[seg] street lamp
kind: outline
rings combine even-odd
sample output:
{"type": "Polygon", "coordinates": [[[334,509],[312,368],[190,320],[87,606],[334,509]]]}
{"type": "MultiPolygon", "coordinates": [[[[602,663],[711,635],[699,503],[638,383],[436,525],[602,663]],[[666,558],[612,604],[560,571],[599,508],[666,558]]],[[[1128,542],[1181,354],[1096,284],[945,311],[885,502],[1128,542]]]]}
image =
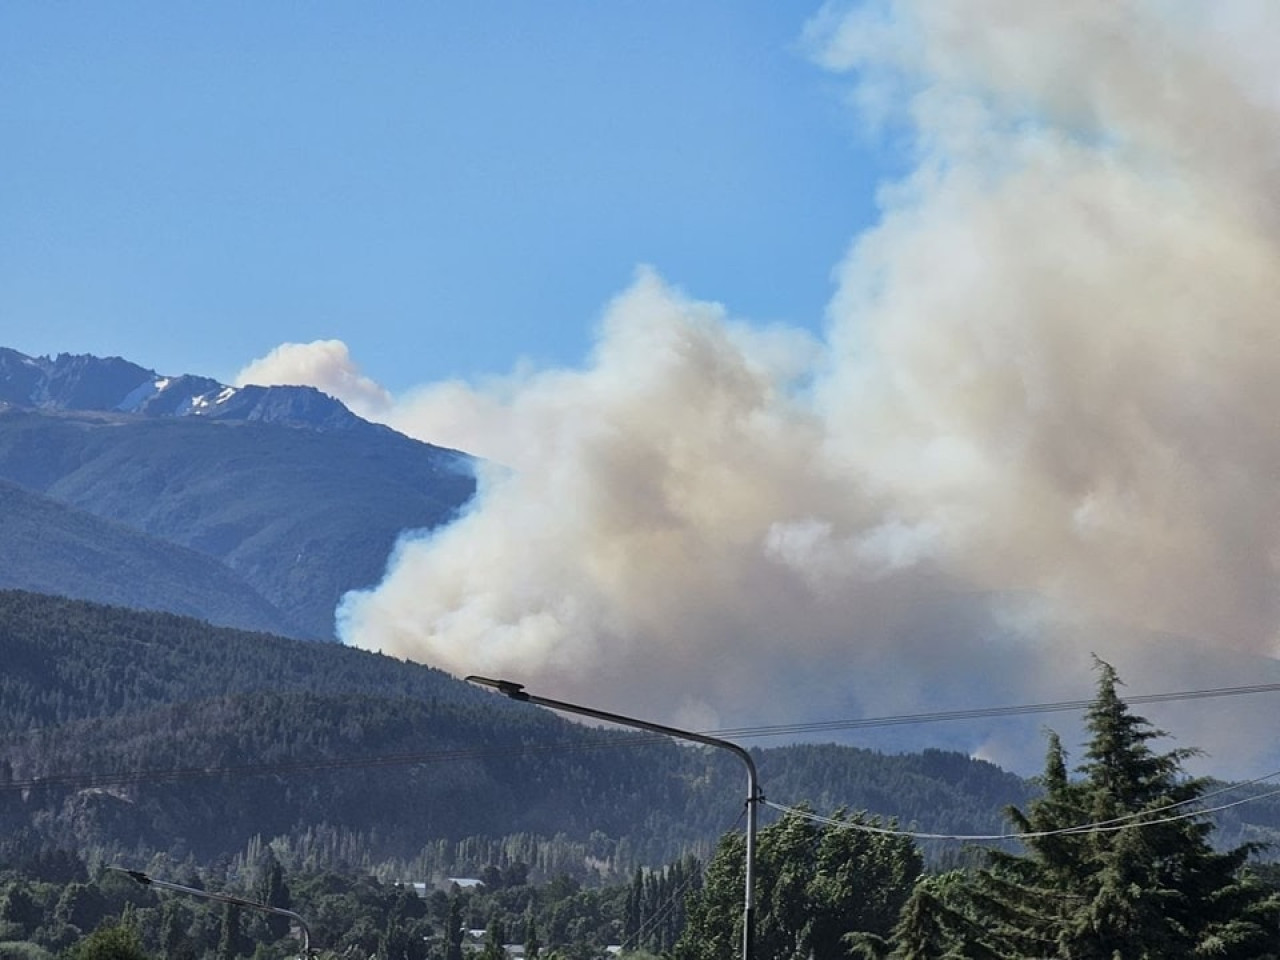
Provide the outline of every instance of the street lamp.
{"type": "Polygon", "coordinates": [[[742,951],[742,960],[752,960],[754,939],[754,867],[757,824],[757,808],[763,797],[760,792],[755,764],[748,751],[737,744],[707,735],[580,705],[537,696],[527,692],[522,684],[507,680],[498,680],[473,675],[466,677],[467,681],[493,688],[512,699],[617,724],[729,750],[743,761],[747,769],[748,779],[745,881],[742,951]]]}
{"type": "Polygon", "coordinates": [[[174,891],[193,896],[289,917],[298,924],[303,937],[302,952],[304,960],[311,958],[311,941],[309,928],[301,916],[294,911],[231,895],[216,893],[153,878],[144,873],[117,867],[111,867],[115,871],[124,873],[140,884],[174,891]]]}

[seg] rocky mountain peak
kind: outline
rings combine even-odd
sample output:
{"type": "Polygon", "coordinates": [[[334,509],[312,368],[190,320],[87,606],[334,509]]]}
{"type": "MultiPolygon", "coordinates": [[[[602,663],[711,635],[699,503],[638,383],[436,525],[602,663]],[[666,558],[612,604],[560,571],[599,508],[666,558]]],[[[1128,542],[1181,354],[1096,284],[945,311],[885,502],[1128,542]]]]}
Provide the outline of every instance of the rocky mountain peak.
{"type": "Polygon", "coordinates": [[[164,376],[119,357],[104,358],[86,354],[60,354],[56,357],[30,357],[12,349],[0,348],[0,402],[40,410],[126,412],[152,417],[197,416],[220,420],[251,420],[326,431],[358,429],[386,430],[351,413],[341,402],[310,386],[228,386],[210,378],[192,375],[164,376]]]}

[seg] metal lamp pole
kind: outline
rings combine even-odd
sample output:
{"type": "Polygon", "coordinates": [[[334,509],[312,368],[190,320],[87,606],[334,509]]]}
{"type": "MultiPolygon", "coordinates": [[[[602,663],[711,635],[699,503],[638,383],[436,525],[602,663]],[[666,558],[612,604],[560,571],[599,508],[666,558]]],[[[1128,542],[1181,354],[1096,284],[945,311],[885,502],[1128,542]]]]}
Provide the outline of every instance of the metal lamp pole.
{"type": "Polygon", "coordinates": [[[473,675],[466,677],[467,681],[493,688],[512,699],[527,702],[557,710],[729,750],[741,759],[747,768],[748,780],[744,911],[743,920],[742,960],[752,960],[754,941],[754,869],[757,823],[757,808],[763,798],[759,790],[756,767],[748,751],[737,744],[707,735],[580,705],[537,696],[526,692],[522,684],[507,680],[498,680],[473,675]]]}
{"type": "Polygon", "coordinates": [[[309,928],[301,916],[294,911],[235,896],[207,891],[201,889],[155,879],[142,872],[113,867],[111,869],[124,873],[140,884],[174,891],[193,896],[289,917],[297,923],[302,932],[303,942],[303,958],[311,958],[311,940],[309,928]]]}

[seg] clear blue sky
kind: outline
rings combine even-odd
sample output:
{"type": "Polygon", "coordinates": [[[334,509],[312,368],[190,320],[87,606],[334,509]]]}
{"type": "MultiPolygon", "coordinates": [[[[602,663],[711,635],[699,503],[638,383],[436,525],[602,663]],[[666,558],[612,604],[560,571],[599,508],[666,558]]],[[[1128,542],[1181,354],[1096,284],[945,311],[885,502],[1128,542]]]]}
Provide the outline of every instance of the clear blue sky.
{"type": "Polygon", "coordinates": [[[602,306],[646,263],[694,297],[722,301],[735,316],[820,329],[834,266],[857,232],[874,217],[874,189],[888,162],[841,99],[844,88],[807,59],[798,39],[817,3],[659,0],[423,3],[149,2],[57,3],[11,0],[0,7],[0,344],[31,354],[70,352],[122,355],[164,373],[198,372],[225,379],[281,342],[342,338],[366,373],[394,391],[433,380],[507,372],[522,357],[541,365],[577,364],[585,354],[602,306]]]}

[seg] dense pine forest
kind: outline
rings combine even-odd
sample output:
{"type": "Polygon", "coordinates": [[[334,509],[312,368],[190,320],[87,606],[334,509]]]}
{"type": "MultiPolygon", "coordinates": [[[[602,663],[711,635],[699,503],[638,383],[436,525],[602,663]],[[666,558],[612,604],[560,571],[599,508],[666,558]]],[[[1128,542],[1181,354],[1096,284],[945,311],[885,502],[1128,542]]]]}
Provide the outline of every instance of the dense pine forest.
{"type": "MultiPolygon", "coordinates": [[[[1051,734],[1038,796],[1006,812],[1016,849],[984,845],[962,867],[929,867],[912,829],[860,812],[821,816],[806,807],[793,808],[761,831],[753,864],[758,894],[751,938],[753,960],[874,958],[880,960],[1223,957],[1232,960],[1266,960],[1280,956],[1280,874],[1255,860],[1253,845],[1219,850],[1210,841],[1213,825],[1203,808],[1214,794],[1207,782],[1184,775],[1185,748],[1162,752],[1153,745],[1162,735],[1118,698],[1115,671],[1100,663],[1098,694],[1088,714],[1089,742],[1073,771],[1062,743],[1051,734]]],[[[280,960],[307,945],[327,957],[361,960],[501,960],[510,955],[586,960],[614,954],[710,960],[739,956],[744,920],[745,849],[741,832],[729,830],[707,864],[689,855],[658,869],[637,869],[629,882],[585,887],[566,873],[533,883],[528,862],[498,855],[474,877],[444,878],[438,883],[383,879],[359,870],[316,870],[260,841],[206,869],[156,856],[149,868],[178,878],[186,892],[158,891],[147,875],[88,865],[73,852],[47,851],[8,862],[0,872],[0,952],[27,960],[146,960],[151,957],[280,960]]]]}
{"type": "MultiPolygon", "coordinates": [[[[636,866],[654,867],[692,853],[705,855],[742,810],[741,766],[730,756],[618,731],[596,730],[478,689],[431,668],[353,649],[216,628],[195,620],[10,591],[0,593],[0,653],[8,667],[0,677],[0,812],[4,849],[24,855],[51,845],[78,850],[93,863],[163,854],[204,864],[240,851],[258,835],[314,864],[403,865],[417,876],[483,868],[495,846],[510,847],[540,878],[563,869],[581,878],[626,878],[636,866]]],[[[1029,785],[991,765],[941,751],[895,757],[830,744],[757,750],[757,763],[772,792],[828,808],[849,804],[938,828],[980,830],[996,826],[1002,806],[1027,800],[1029,785]]]]}
{"type": "MultiPolygon", "coordinates": [[[[741,939],[743,868],[741,767],[731,756],[622,732],[589,728],[469,686],[437,670],[343,647],[212,627],[190,619],[10,591],[0,596],[0,956],[97,960],[103,957],[278,960],[300,949],[300,931],[280,917],[140,886],[118,867],[225,896],[288,907],[305,918],[318,948],[354,960],[501,960],[504,944],[575,960],[604,956],[606,949],[695,960],[734,956],[741,939]]],[[[1189,777],[1181,770],[1188,751],[1158,752],[1160,734],[1119,700],[1115,673],[1103,663],[1082,760],[1072,768],[1065,746],[1050,737],[1045,771],[1033,783],[952,752],[895,756],[824,743],[752,750],[768,795],[758,850],[757,958],[895,958],[1280,956],[1280,903],[1265,841],[1276,836],[1275,800],[1264,797],[1212,820],[1202,811],[1223,786],[1189,777]],[[929,834],[1024,834],[1022,841],[950,843],[929,834]]]]}

